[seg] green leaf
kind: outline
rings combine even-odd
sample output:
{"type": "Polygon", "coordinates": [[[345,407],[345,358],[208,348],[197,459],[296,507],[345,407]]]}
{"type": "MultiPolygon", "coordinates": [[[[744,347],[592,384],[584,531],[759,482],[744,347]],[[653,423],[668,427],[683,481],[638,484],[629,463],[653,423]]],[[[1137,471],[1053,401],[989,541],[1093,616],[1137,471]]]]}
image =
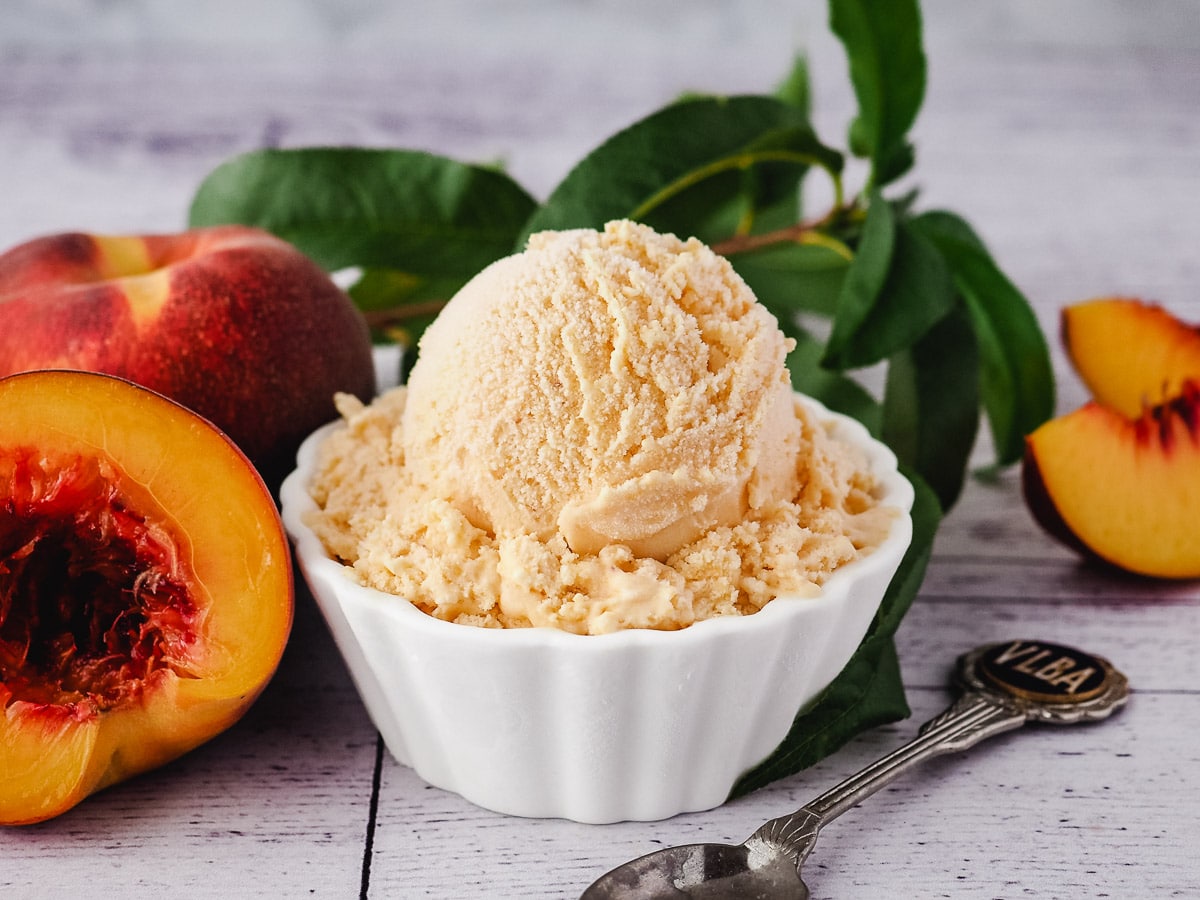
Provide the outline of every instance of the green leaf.
{"type": "Polygon", "coordinates": [[[836,174],[841,171],[842,157],[819,142],[801,110],[766,95],[724,98],[700,97],[671,104],[612,136],[577,164],[527,223],[520,244],[533,232],[548,229],[599,228],[612,219],[631,218],[683,236],[695,235],[696,203],[672,208],[682,195],[693,190],[710,195],[712,208],[721,207],[742,191],[745,184],[727,174],[768,166],[789,172],[783,189],[792,190],[809,166],[816,165],[836,174]]]}
{"type": "Polygon", "coordinates": [[[421,335],[443,306],[465,282],[465,278],[453,276],[432,277],[388,269],[369,269],[347,290],[355,304],[366,316],[376,342],[398,343],[410,352],[406,354],[406,360],[415,361],[415,347],[421,335]]]}
{"type": "Polygon", "coordinates": [[[870,630],[845,668],[808,709],[800,710],[783,742],[767,758],[741,776],[732,789],[730,799],[741,796],[816,763],[865,730],[904,718],[911,714],[905,699],[894,642],[894,634],[920,588],[941,515],[936,497],[915,473],[904,471],[914,485],[913,540],[884,597],[870,630]]]}
{"type": "Polygon", "coordinates": [[[912,344],[956,304],[955,288],[950,270],[936,246],[905,219],[898,218],[888,204],[875,194],[869,208],[861,242],[846,278],[823,362],[831,368],[847,369],[871,365],[912,344]]]}
{"type": "Polygon", "coordinates": [[[1047,341],[1027,300],[997,266],[984,245],[967,223],[955,214],[943,211],[929,211],[915,218],[912,224],[935,243],[952,269],[957,288],[965,300],[981,354],[980,384],[983,402],[988,418],[998,465],[1007,465],[1018,461],[1024,452],[1024,437],[1053,415],[1055,404],[1055,383],[1047,341]]]}
{"type": "Polygon", "coordinates": [[[847,250],[832,243],[789,242],[770,245],[759,249],[729,255],[728,259],[760,300],[781,318],[785,312],[810,311],[832,316],[850,264],[847,250]]]}
{"type": "Polygon", "coordinates": [[[732,235],[756,233],[770,228],[791,225],[799,218],[799,188],[800,172],[796,165],[764,164],[749,169],[718,172],[711,177],[674,195],[665,197],[657,207],[635,217],[661,232],[674,233],[682,237],[694,236],[713,247],[732,235]]]}
{"type": "Polygon", "coordinates": [[[848,415],[864,424],[877,438],[881,433],[882,421],[882,407],[866,389],[852,379],[840,373],[823,368],[819,363],[824,345],[789,317],[781,317],[780,322],[781,330],[796,341],[796,346],[786,359],[793,388],[820,401],[830,409],[848,415]]]}
{"type": "Polygon", "coordinates": [[[854,336],[863,325],[879,298],[891,267],[896,240],[896,219],[891,207],[876,190],[869,195],[866,216],[852,262],[846,275],[837,301],[833,328],[827,345],[826,362],[834,365],[845,352],[854,336]]]}
{"type": "MultiPolygon", "coordinates": [[[[746,212],[733,231],[727,231],[720,234],[720,239],[736,234],[754,234],[793,226],[801,217],[802,207],[801,198],[804,169],[791,164],[766,163],[747,170],[743,173],[744,193],[748,200],[746,212]]],[[[719,239],[715,237],[710,243],[717,243],[719,239]]],[[[701,193],[694,189],[689,193],[701,193]]]]}
{"type": "Polygon", "coordinates": [[[909,142],[905,141],[893,148],[891,152],[875,160],[875,165],[872,175],[873,184],[885,185],[890,184],[911,170],[915,162],[915,147],[909,142]]]}
{"type": "Polygon", "coordinates": [[[976,438],[979,418],[978,349],[968,315],[961,305],[940,321],[912,346],[901,350],[889,360],[883,407],[883,438],[903,462],[918,471],[937,495],[943,509],[950,510],[961,491],[968,459],[976,438]]]}
{"type": "Polygon", "coordinates": [[[387,268],[424,274],[469,276],[510,251],[518,234],[537,203],[507,175],[490,168],[468,165],[419,151],[353,148],[305,148],[255,151],[230,159],[209,174],[200,186],[190,208],[191,227],[226,223],[239,223],[261,227],[293,243],[325,268],[335,270],[348,267],[387,268]]]}
{"type": "Polygon", "coordinates": [[[850,130],[850,142],[853,152],[872,161],[872,184],[882,186],[898,178],[912,165],[913,151],[906,137],[915,120],[924,98],[926,78],[926,64],[922,41],[922,23],[918,0],[830,0],[830,27],[844,46],[859,110],[850,130]]]}
{"type": "Polygon", "coordinates": [[[374,313],[432,304],[444,304],[468,279],[458,276],[431,277],[392,269],[373,268],[366,270],[348,290],[362,311],[374,313]]]}
{"type": "MultiPolygon", "coordinates": [[[[774,96],[800,111],[807,121],[811,121],[812,93],[807,57],[801,53],[793,58],[792,66],[784,80],[777,86],[774,96]]],[[[760,215],[757,220],[764,230],[774,227],[781,227],[798,221],[801,217],[803,206],[802,200],[803,182],[794,191],[794,209],[788,221],[775,223],[766,222],[768,215],[760,215]]]]}
{"type": "Polygon", "coordinates": [[[798,54],[794,57],[791,69],[776,89],[775,96],[784,102],[802,111],[807,118],[811,112],[811,85],[807,57],[803,54],[798,54]]]}

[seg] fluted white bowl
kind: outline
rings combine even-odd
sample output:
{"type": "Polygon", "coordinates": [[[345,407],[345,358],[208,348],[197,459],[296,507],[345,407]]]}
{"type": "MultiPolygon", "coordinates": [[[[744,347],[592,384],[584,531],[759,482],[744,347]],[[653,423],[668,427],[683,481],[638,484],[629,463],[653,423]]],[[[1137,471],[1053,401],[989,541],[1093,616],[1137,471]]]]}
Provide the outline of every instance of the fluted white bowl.
{"type": "Polygon", "coordinates": [[[899,510],[881,546],[833,572],[817,597],[778,596],[753,616],[712,618],[678,631],[631,630],[587,637],[547,628],[488,629],[449,623],[427,615],[402,598],[359,585],[328,553],[303,518],[317,507],[308,492],[320,442],[340,424],[333,423],[312,434],[298,451],[298,467],[281,485],[282,516],[304,578],[319,605],[365,705],[391,754],[427,782],[493,811],[529,817],[559,817],[587,823],[661,819],[722,804],[740,775],[770,754],[782,741],[794,719],[839,673],[862,641],[911,539],[913,487],[897,470],[896,457],[857,422],[809,401],[822,419],[833,421],[835,435],[863,449],[882,490],[881,502],[899,510]]]}

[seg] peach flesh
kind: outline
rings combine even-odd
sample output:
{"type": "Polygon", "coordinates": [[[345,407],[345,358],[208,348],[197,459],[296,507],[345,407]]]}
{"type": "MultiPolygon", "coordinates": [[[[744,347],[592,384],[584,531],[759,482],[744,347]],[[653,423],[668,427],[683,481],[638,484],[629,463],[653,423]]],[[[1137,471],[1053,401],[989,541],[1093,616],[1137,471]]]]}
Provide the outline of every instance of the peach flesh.
{"type": "Polygon", "coordinates": [[[1200,543],[1192,519],[1200,501],[1200,388],[1185,380],[1181,394],[1166,404],[1146,409],[1138,420],[1131,420],[1095,401],[1045,424],[1028,436],[1022,475],[1023,490],[1030,511],[1047,532],[1086,557],[1102,560],[1123,570],[1157,578],[1200,578],[1200,543]]]}
{"type": "Polygon", "coordinates": [[[78,706],[78,712],[109,710],[138,695],[153,672],[165,666],[186,677],[183,651],[198,639],[192,625],[197,612],[191,596],[193,578],[171,533],[160,523],[126,507],[118,488],[119,478],[111,466],[96,458],[45,459],[30,447],[9,451],[0,467],[0,510],[6,511],[0,530],[0,670],[6,701],[78,706]]]}
{"type": "Polygon", "coordinates": [[[247,458],[219,429],[177,403],[120,378],[79,371],[36,371],[0,378],[0,496],[0,822],[21,826],[59,815],[97,791],[173,760],[232,726],[257,698],[278,666],[292,624],[293,588],[290,552],[273,497],[247,458]]]}
{"type": "Polygon", "coordinates": [[[1139,417],[1145,409],[1165,403],[1183,392],[1183,383],[1189,379],[1200,379],[1200,331],[1178,319],[1160,305],[1130,298],[1104,298],[1075,304],[1064,308],[1061,315],[1061,338],[1072,364],[1095,399],[1131,419],[1139,417]]]}

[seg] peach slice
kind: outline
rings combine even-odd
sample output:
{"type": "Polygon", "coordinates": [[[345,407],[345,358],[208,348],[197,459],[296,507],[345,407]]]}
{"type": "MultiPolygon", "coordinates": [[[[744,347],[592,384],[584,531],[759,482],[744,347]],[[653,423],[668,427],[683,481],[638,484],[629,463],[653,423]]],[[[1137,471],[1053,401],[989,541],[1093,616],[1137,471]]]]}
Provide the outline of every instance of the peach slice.
{"type": "Polygon", "coordinates": [[[1195,522],[1200,503],[1200,387],[1185,381],[1177,398],[1159,406],[1145,409],[1138,419],[1129,419],[1093,400],[1074,412],[1049,421],[1027,436],[1022,475],[1026,501],[1035,518],[1048,532],[1082,553],[1094,556],[1130,572],[1164,578],[1191,578],[1200,576],[1200,533],[1195,522]]]}
{"type": "Polygon", "coordinates": [[[0,824],[25,824],[58,815],[95,791],[171,760],[231,726],[264,688],[280,660],[292,623],[293,585],[289,550],[271,492],[240,450],[208,421],[160,395],[115,377],[76,371],[38,371],[0,378],[0,617],[0,824]]]}
{"type": "Polygon", "coordinates": [[[1074,366],[1096,400],[1130,418],[1139,418],[1145,407],[1161,404],[1180,393],[1185,379],[1200,381],[1200,330],[1182,322],[1158,305],[1127,298],[1102,298],[1068,306],[1061,312],[1062,341],[1074,366]]]}

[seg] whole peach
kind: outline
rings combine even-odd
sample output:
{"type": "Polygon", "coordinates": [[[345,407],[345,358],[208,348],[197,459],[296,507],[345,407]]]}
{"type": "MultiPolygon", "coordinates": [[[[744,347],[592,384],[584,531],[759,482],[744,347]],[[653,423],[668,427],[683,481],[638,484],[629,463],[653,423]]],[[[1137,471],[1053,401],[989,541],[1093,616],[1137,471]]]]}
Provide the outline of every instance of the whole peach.
{"type": "Polygon", "coordinates": [[[213,422],[238,444],[273,488],[290,467],[301,438],[335,416],[333,394],[342,390],[369,399],[375,387],[369,330],[357,308],[321,268],[290,244],[258,229],[231,224],[167,235],[119,236],[67,233],[33,239],[0,255],[0,376],[36,369],[71,368],[118,375],[168,396],[213,422]]]}

